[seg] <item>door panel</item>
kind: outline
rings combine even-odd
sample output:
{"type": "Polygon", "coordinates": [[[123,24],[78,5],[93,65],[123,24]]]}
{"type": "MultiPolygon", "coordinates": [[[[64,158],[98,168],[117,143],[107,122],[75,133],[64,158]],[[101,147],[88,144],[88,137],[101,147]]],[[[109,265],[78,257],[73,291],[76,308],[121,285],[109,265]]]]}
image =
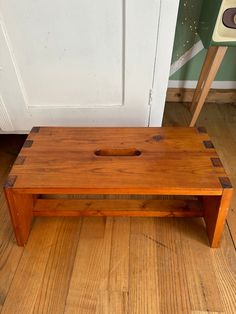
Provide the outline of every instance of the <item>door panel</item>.
{"type": "MultiPolygon", "coordinates": [[[[8,127],[0,120],[0,126],[3,130],[12,129],[21,131],[30,129],[34,125],[67,125],[140,126],[147,126],[150,119],[150,91],[153,87],[153,82],[157,50],[158,28],[160,17],[163,13],[161,9],[162,0],[119,0],[115,1],[105,0],[96,1],[92,0],[52,0],[48,1],[16,0],[2,0],[0,4],[1,16],[1,35],[3,42],[1,49],[2,54],[1,63],[2,71],[0,79],[1,86],[0,95],[10,120],[8,127]]],[[[162,92],[166,89],[167,80],[159,86],[162,92]]],[[[171,50],[172,46],[166,48],[171,50]]]]}
{"type": "Polygon", "coordinates": [[[103,0],[101,6],[99,1],[88,0],[76,1],[34,1],[30,0],[26,1],[9,0],[4,2],[3,14],[7,30],[12,46],[27,98],[27,102],[30,106],[59,105],[65,105],[92,106],[122,104],[122,91],[123,87],[122,80],[123,65],[122,60],[123,53],[122,40],[123,28],[122,17],[122,1],[115,1],[103,0]]]}

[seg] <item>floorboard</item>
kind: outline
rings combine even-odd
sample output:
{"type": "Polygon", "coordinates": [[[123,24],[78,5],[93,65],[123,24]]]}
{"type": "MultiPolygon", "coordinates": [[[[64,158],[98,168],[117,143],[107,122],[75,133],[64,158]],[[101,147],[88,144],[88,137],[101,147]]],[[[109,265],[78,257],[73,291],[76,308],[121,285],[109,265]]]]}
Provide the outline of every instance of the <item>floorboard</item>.
{"type": "MultiPolygon", "coordinates": [[[[236,236],[236,192],[231,205],[220,248],[214,250],[209,247],[204,224],[201,218],[124,218],[118,217],[108,218],[100,217],[78,218],[36,218],[27,245],[23,249],[16,245],[4,196],[1,188],[0,199],[0,313],[20,313],[29,314],[33,313],[126,314],[174,314],[178,313],[201,314],[236,314],[236,254],[235,250],[236,236]]],[[[232,105],[217,105],[211,104],[204,107],[197,124],[206,127],[218,152],[234,186],[236,187],[236,107],[232,105]]],[[[1,187],[18,152],[25,138],[21,135],[0,135],[0,183],[1,187]]],[[[185,126],[189,124],[190,116],[187,105],[167,103],[163,125],[185,126]]]]}

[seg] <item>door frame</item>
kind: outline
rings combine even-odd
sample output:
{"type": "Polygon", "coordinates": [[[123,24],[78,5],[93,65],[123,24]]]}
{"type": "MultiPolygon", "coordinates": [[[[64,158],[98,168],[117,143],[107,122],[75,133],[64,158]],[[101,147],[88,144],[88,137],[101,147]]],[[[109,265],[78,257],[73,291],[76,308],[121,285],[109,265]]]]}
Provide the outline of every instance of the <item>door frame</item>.
{"type": "Polygon", "coordinates": [[[179,0],[160,0],[160,6],[157,31],[156,49],[156,53],[153,76],[153,80],[150,98],[150,106],[149,121],[148,126],[153,127],[162,125],[166,96],[168,85],[171,62],[174,40],[177,19],[179,3],[179,0]],[[163,65],[163,67],[159,69],[155,66],[159,64],[163,65]],[[172,49],[165,49],[166,45],[168,47],[172,47],[172,49]],[[169,69],[169,72],[165,71],[165,69],[169,69]],[[165,45],[161,44],[165,42],[165,45]],[[160,90],[160,85],[162,87],[160,90]]]}

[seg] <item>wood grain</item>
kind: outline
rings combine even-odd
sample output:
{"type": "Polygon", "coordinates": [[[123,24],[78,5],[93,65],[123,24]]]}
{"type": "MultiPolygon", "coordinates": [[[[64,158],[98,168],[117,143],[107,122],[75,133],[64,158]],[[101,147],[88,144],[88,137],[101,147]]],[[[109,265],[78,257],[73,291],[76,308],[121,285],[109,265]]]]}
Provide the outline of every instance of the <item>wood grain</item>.
{"type": "Polygon", "coordinates": [[[0,195],[0,255],[0,308],[4,304],[8,291],[13,279],[17,267],[23,253],[23,248],[17,246],[15,242],[15,238],[11,224],[10,218],[3,191],[0,195]]]}
{"type": "MultiPolygon", "coordinates": [[[[210,288],[210,292],[204,291],[204,296],[213,298],[206,304],[204,312],[204,305],[199,311],[197,310],[198,302],[195,288],[193,287],[192,301],[197,304],[193,313],[232,313],[236,312],[236,308],[234,304],[235,298],[231,293],[236,284],[235,277],[235,272],[234,265],[236,265],[235,247],[236,241],[236,195],[234,193],[230,208],[226,226],[221,243],[220,249],[208,251],[212,258],[210,261],[206,255],[202,253],[202,248],[193,260],[194,265],[191,269],[191,274],[198,265],[199,269],[199,275],[204,281],[204,285],[210,288]],[[208,260],[210,265],[205,269],[205,264],[208,260]],[[209,271],[212,271],[212,278],[208,277],[209,271]],[[212,309],[209,304],[217,305],[212,309]],[[200,258],[199,263],[194,262],[200,258]],[[214,268],[212,263],[216,263],[214,268]]],[[[236,183],[235,169],[236,151],[236,127],[235,129],[236,115],[235,106],[231,104],[220,105],[218,104],[213,104],[204,107],[198,121],[198,125],[205,126],[210,136],[233,185],[236,183]]],[[[187,108],[181,104],[174,106],[168,103],[166,109],[166,114],[164,118],[164,125],[188,125],[190,119],[187,108]]],[[[195,247],[189,236],[188,239],[193,250],[195,253],[195,247]]],[[[204,233],[198,233],[193,229],[192,234],[202,236],[204,236],[204,233]]],[[[191,282],[194,277],[190,277],[191,282]]],[[[200,243],[203,241],[200,239],[200,243]]]]}
{"type": "MultiPolygon", "coordinates": [[[[229,175],[232,183],[234,186],[236,183],[236,171],[235,173],[236,165],[236,130],[235,126],[236,120],[235,105],[231,104],[220,105],[216,104],[212,104],[212,105],[204,107],[198,121],[198,126],[205,126],[211,138],[228,175],[229,175]]],[[[188,109],[180,103],[174,107],[170,104],[166,104],[166,114],[164,117],[164,125],[169,126],[173,125],[182,126],[188,125],[190,118],[188,109]]],[[[229,210],[227,221],[230,227],[232,237],[236,248],[236,193],[234,193],[229,210]]]]}
{"type": "Polygon", "coordinates": [[[225,312],[217,312],[213,311],[215,312],[209,311],[191,311],[191,314],[225,314],[225,312]]]}
{"type": "Polygon", "coordinates": [[[224,226],[232,196],[233,190],[232,188],[227,188],[225,189],[224,189],[222,197],[207,197],[209,198],[204,197],[203,199],[205,211],[204,220],[205,220],[207,232],[209,239],[211,247],[217,247],[219,246],[219,242],[221,238],[224,226]]]}
{"type": "Polygon", "coordinates": [[[128,296],[129,298],[128,292],[109,291],[105,291],[100,293],[98,299],[98,305],[96,309],[96,314],[108,314],[112,313],[121,314],[128,314],[128,296]]]}
{"type": "Polygon", "coordinates": [[[151,217],[155,216],[162,217],[201,217],[205,214],[201,203],[196,200],[156,200],[152,199],[148,200],[141,200],[129,199],[124,200],[118,199],[109,200],[89,199],[81,199],[38,199],[35,205],[33,212],[34,216],[108,216],[147,216],[151,217]]]}
{"type": "Polygon", "coordinates": [[[33,308],[37,298],[38,293],[43,280],[44,273],[50,252],[51,247],[55,239],[57,226],[52,219],[44,219],[43,224],[39,219],[35,224],[29,240],[23,254],[13,279],[1,312],[2,313],[22,313],[32,313],[33,308]]]}
{"type": "Polygon", "coordinates": [[[227,228],[222,239],[223,244],[219,250],[211,250],[212,259],[212,263],[214,268],[215,273],[217,274],[216,279],[217,286],[220,292],[222,302],[225,313],[234,313],[236,308],[236,300],[235,296],[236,286],[236,262],[235,264],[236,256],[236,252],[235,247],[231,245],[232,237],[227,228]]]}
{"type": "Polygon", "coordinates": [[[56,239],[55,239],[49,255],[43,278],[34,307],[33,313],[64,313],[65,301],[68,293],[71,276],[73,269],[76,252],[80,234],[81,220],[79,219],[65,218],[67,219],[61,219],[58,223],[56,239]]]}
{"type": "Polygon", "coordinates": [[[185,266],[187,286],[188,287],[189,297],[191,308],[191,313],[197,311],[201,312],[209,311],[209,313],[223,313],[224,309],[220,292],[215,282],[216,274],[214,269],[212,266],[212,250],[205,245],[208,241],[206,234],[200,231],[205,229],[204,222],[200,219],[191,219],[188,224],[185,224],[183,220],[178,221],[179,226],[178,230],[181,234],[182,239],[181,244],[183,254],[182,261],[185,266]]]}
{"type": "MultiPolygon", "coordinates": [[[[230,208],[228,222],[224,230],[220,248],[213,250],[209,248],[204,223],[201,218],[176,219],[172,218],[165,219],[116,217],[112,219],[112,227],[106,228],[105,218],[99,217],[81,218],[84,222],[80,235],[74,224],[79,223],[80,218],[69,218],[67,222],[62,218],[36,218],[28,243],[25,248],[18,247],[15,242],[10,224],[10,218],[6,210],[6,205],[1,194],[0,205],[0,294],[4,313],[36,313],[51,307],[54,303],[57,295],[61,297],[60,304],[66,304],[66,289],[57,286],[58,280],[67,286],[69,276],[74,290],[67,289],[70,303],[66,306],[68,313],[78,313],[78,303],[84,307],[79,313],[130,313],[128,306],[132,301],[138,313],[145,313],[143,300],[146,298],[151,304],[158,304],[151,313],[179,313],[204,314],[235,313],[236,309],[234,292],[236,283],[235,276],[236,255],[233,241],[236,237],[235,195],[230,208]],[[144,240],[138,237],[144,229],[151,238],[144,240]],[[46,291],[47,285],[56,287],[55,291],[46,291]],[[76,253],[76,257],[72,265],[69,257],[76,253]],[[75,244],[69,242],[74,240],[80,243],[75,250],[75,244]],[[130,238],[130,221],[132,221],[132,234],[130,238]],[[57,267],[57,261],[62,271],[61,275],[57,267]],[[68,271],[72,266],[74,270],[70,275],[68,271]],[[107,271],[101,272],[101,262],[103,267],[107,271]],[[140,296],[145,289],[147,283],[147,292],[140,296]],[[155,250],[157,255],[152,258],[155,250]],[[138,278],[143,278],[141,284],[138,278]],[[135,255],[142,258],[135,259],[135,255]],[[137,244],[141,244],[137,250],[137,244]],[[132,293],[129,292],[132,285],[132,293]]],[[[198,123],[206,127],[233,185],[236,185],[235,159],[236,153],[235,108],[230,105],[218,106],[213,104],[204,108],[198,123]]],[[[165,123],[187,125],[189,117],[186,107],[169,105],[166,109],[165,123]]],[[[2,152],[0,156],[1,163],[0,172],[0,180],[5,178],[16,155],[2,152]]],[[[5,144],[13,145],[9,138],[5,144]]],[[[212,166],[209,158],[209,166],[212,166]]]]}
{"type": "Polygon", "coordinates": [[[132,218],[131,222],[130,239],[130,259],[129,270],[130,274],[129,289],[129,313],[160,313],[160,301],[158,296],[160,296],[157,271],[159,266],[159,262],[157,256],[158,247],[163,245],[157,239],[156,235],[155,220],[154,218],[144,218],[142,221],[138,218],[132,218]]]}
{"type": "Polygon", "coordinates": [[[129,290],[129,256],[130,234],[130,218],[126,217],[122,218],[123,217],[118,217],[113,219],[113,226],[112,241],[110,261],[109,284],[109,291],[118,292],[118,295],[122,296],[122,301],[124,295],[125,297],[129,290]]]}
{"type": "Polygon", "coordinates": [[[7,188],[5,187],[4,191],[8,204],[9,210],[14,231],[17,242],[17,244],[21,246],[25,245],[28,239],[30,231],[33,218],[33,210],[35,199],[36,198],[29,194],[23,194],[17,193],[11,188],[7,188]]]}
{"type": "MultiPolygon", "coordinates": [[[[226,217],[223,210],[219,211],[218,220],[211,216],[211,211],[206,208],[207,216],[203,210],[195,210],[194,206],[181,202],[172,205],[172,201],[138,202],[131,206],[125,201],[99,202],[75,200],[38,200],[34,209],[37,196],[41,194],[137,194],[148,195],[152,194],[183,195],[217,195],[221,196],[224,188],[229,188],[228,179],[223,167],[216,167],[212,160],[220,160],[206,131],[198,128],[87,128],[40,127],[33,130],[29,135],[18,157],[25,156],[24,163],[15,162],[5,186],[5,191],[18,244],[23,246],[27,241],[33,216],[135,216],[184,217],[205,216],[211,246],[217,247],[223,229],[219,222],[223,225],[226,217]]],[[[217,58],[218,49],[214,49],[217,58]]]]}
{"type": "Polygon", "coordinates": [[[205,194],[211,192],[216,195],[221,195],[222,189],[217,178],[217,174],[209,164],[209,157],[217,157],[215,150],[208,151],[203,145],[203,141],[209,141],[208,135],[199,133],[195,128],[85,128],[53,128],[41,127],[38,133],[31,133],[26,141],[33,141],[33,145],[29,147],[23,147],[20,154],[26,157],[24,164],[14,166],[10,174],[17,176],[14,188],[23,193],[55,193],[56,189],[62,193],[87,194],[109,194],[113,193],[120,194],[205,194]],[[103,156],[98,156],[95,152],[102,152],[103,156]],[[137,151],[141,154],[132,153],[137,151]]]}
{"type": "MultiPolygon", "coordinates": [[[[235,103],[236,96],[236,92],[235,89],[210,89],[209,94],[208,94],[206,99],[206,103],[223,104],[235,103]]],[[[180,102],[185,103],[190,103],[192,102],[195,89],[191,88],[168,88],[167,91],[167,102],[172,103],[173,107],[175,104],[180,102]]]]}
{"type": "Polygon", "coordinates": [[[68,295],[66,302],[65,313],[94,313],[99,310],[98,307],[102,303],[99,299],[104,291],[107,291],[108,287],[109,269],[111,246],[111,241],[113,221],[112,218],[84,218],[82,226],[78,248],[70,283],[68,295]]]}
{"type": "MultiPolygon", "coordinates": [[[[230,174],[230,178],[233,185],[235,186],[236,182],[236,140],[235,123],[233,123],[234,112],[231,105],[227,105],[225,109],[223,108],[218,109],[219,115],[217,115],[217,120],[212,122],[209,126],[209,131],[212,135],[216,147],[219,151],[219,154],[223,164],[228,174],[230,174]]],[[[232,237],[236,246],[236,194],[234,193],[229,211],[228,218],[227,220],[230,227],[232,237]]]]}
{"type": "Polygon", "coordinates": [[[212,66],[213,66],[214,59],[218,50],[218,48],[217,46],[213,46],[208,49],[207,55],[204,61],[202,68],[197,84],[193,97],[191,107],[190,111],[191,110],[192,112],[195,108],[197,102],[198,102],[201,95],[201,92],[206,80],[207,80],[209,74],[212,66]]]}
{"type": "MultiPolygon", "coordinates": [[[[185,239],[190,236],[187,234],[183,234],[180,226],[181,219],[179,220],[170,219],[170,222],[165,219],[157,220],[156,225],[155,236],[157,251],[156,253],[157,257],[157,272],[159,295],[159,313],[190,313],[191,309],[189,290],[187,283],[186,265],[183,263],[184,255],[183,247],[185,244],[185,239]]],[[[188,224],[192,223],[188,219],[188,224]]]]}
{"type": "Polygon", "coordinates": [[[193,116],[190,123],[190,126],[194,126],[197,120],[205,101],[209,91],[212,83],[217,73],[228,47],[222,46],[210,46],[203,66],[197,87],[195,93],[193,97],[193,101],[191,107],[191,111],[193,112],[193,116]]]}

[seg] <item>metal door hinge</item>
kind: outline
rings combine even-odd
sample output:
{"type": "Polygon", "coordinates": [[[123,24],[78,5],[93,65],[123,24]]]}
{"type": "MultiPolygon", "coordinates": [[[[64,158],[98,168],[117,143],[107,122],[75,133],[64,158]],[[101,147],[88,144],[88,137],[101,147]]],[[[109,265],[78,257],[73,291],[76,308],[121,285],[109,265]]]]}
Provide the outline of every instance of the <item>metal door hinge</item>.
{"type": "Polygon", "coordinates": [[[152,104],[152,97],[153,91],[151,88],[149,91],[149,98],[148,105],[151,106],[152,104]]]}

